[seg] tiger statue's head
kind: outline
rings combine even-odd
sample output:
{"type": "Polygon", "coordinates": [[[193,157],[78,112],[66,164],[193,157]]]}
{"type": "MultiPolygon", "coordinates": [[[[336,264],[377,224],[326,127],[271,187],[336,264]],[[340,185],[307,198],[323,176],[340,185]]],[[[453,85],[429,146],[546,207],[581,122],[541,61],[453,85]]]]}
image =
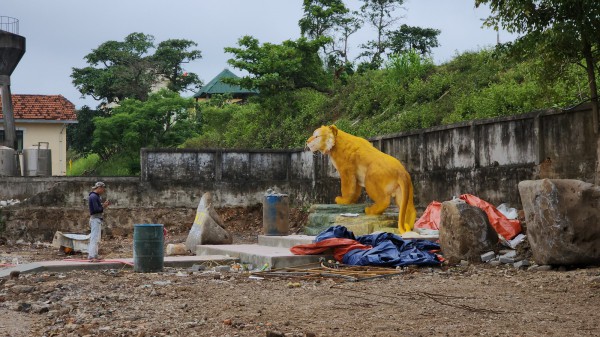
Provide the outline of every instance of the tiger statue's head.
{"type": "Polygon", "coordinates": [[[326,154],[332,149],[335,144],[335,140],[338,133],[338,128],[334,125],[329,126],[322,126],[314,131],[311,137],[307,141],[306,146],[313,152],[320,151],[321,153],[326,154]]]}

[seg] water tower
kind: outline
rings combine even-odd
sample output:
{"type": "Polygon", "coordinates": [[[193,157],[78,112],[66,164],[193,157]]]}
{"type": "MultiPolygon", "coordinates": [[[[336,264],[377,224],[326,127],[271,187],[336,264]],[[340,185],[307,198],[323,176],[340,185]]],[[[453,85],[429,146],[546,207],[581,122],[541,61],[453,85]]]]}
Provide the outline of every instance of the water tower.
{"type": "MultiPolygon", "coordinates": [[[[4,145],[13,150],[17,150],[17,143],[16,132],[10,87],[10,77],[25,52],[25,37],[18,35],[19,21],[14,18],[4,16],[0,16],[0,91],[2,103],[2,109],[4,129],[4,145]]],[[[13,171],[17,176],[19,171],[19,162],[18,158],[15,154],[11,162],[9,150],[3,148],[0,152],[0,175],[12,175],[13,171]]]]}

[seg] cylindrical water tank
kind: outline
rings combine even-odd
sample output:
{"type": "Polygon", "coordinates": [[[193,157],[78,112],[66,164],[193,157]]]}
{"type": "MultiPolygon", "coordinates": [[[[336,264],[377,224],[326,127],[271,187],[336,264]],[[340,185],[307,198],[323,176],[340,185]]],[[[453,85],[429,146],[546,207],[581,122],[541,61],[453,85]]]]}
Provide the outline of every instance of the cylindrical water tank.
{"type": "Polygon", "coordinates": [[[39,144],[38,145],[28,149],[23,149],[23,163],[24,171],[23,169],[24,176],[52,176],[51,154],[51,150],[47,148],[43,150],[39,144]]]}
{"type": "Polygon", "coordinates": [[[17,174],[16,155],[16,151],[11,148],[3,146],[0,146],[0,176],[16,176],[17,174]]]}

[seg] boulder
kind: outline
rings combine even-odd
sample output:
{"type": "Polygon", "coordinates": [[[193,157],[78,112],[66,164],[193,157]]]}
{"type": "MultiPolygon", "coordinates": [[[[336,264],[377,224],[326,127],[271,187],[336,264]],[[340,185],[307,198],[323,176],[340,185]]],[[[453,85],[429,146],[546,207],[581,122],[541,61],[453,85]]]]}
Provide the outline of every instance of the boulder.
{"type": "Polygon", "coordinates": [[[169,256],[184,255],[188,255],[189,251],[186,246],[185,243],[179,243],[175,244],[168,244],[166,248],[166,255],[169,256]]]}
{"type": "Polygon", "coordinates": [[[498,235],[491,226],[485,212],[477,207],[469,205],[462,201],[447,201],[442,203],[439,236],[440,245],[444,257],[452,264],[458,263],[462,260],[473,262],[481,261],[481,255],[494,249],[498,241],[498,235]]]}
{"type": "Polygon", "coordinates": [[[212,218],[220,227],[225,228],[224,222],[223,221],[219,214],[218,214],[214,208],[213,204],[212,195],[210,192],[205,192],[200,201],[200,203],[198,209],[202,208],[203,209],[209,214],[210,218],[212,218]]]}
{"type": "Polygon", "coordinates": [[[518,186],[527,225],[527,236],[535,262],[540,265],[569,265],[596,264],[600,263],[600,187],[592,184],[576,180],[560,179],[544,179],[532,181],[521,181],[518,186]]]}
{"type": "Polygon", "coordinates": [[[186,240],[185,245],[187,249],[194,252],[197,245],[208,244],[232,244],[232,236],[222,225],[222,220],[214,210],[212,203],[212,195],[208,192],[201,197],[194,222],[186,240]],[[216,221],[213,216],[217,217],[216,221]]]}

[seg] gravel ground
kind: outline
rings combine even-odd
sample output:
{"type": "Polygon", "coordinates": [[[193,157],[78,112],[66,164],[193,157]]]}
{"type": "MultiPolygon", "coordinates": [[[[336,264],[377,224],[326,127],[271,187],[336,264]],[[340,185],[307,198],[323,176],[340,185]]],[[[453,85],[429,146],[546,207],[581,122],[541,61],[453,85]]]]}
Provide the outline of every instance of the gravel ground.
{"type": "Polygon", "coordinates": [[[45,273],[21,275],[18,279],[6,280],[0,287],[0,330],[7,336],[360,336],[473,336],[600,336],[598,325],[600,317],[600,268],[577,269],[565,271],[534,271],[518,270],[511,266],[470,265],[450,268],[407,268],[398,276],[367,281],[338,283],[332,278],[292,279],[273,278],[251,279],[247,273],[205,271],[194,272],[184,269],[167,269],[162,273],[139,274],[128,270],[78,271],[66,273],[45,273]]]}
{"type": "MultiPolygon", "coordinates": [[[[285,278],[263,275],[261,280],[246,272],[216,272],[209,267],[203,271],[167,268],[161,273],[135,273],[129,269],[27,274],[11,279],[0,280],[0,336],[475,336],[600,336],[598,325],[600,317],[600,267],[519,270],[508,265],[471,264],[462,266],[445,266],[433,268],[407,268],[399,270],[400,275],[360,282],[345,282],[332,278],[285,278]]],[[[0,261],[8,262],[16,258],[20,263],[66,257],[46,243],[28,244],[0,243],[0,261]]],[[[255,242],[260,229],[259,210],[238,210],[222,211],[237,244],[255,242]]],[[[131,237],[107,238],[102,244],[101,253],[108,258],[131,256],[131,237]]],[[[185,230],[173,230],[167,242],[181,242],[186,236],[185,230]]],[[[292,231],[296,231],[306,214],[297,212],[292,231]]]]}

